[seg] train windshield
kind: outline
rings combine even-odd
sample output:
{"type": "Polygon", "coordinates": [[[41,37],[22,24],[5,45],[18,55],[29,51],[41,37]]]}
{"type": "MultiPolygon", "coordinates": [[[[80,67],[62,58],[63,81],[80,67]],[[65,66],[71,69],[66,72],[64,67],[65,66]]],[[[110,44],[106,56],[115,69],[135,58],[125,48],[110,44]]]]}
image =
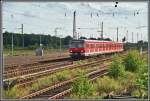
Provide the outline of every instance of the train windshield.
{"type": "Polygon", "coordinates": [[[83,42],[81,41],[72,41],[70,45],[70,48],[83,48],[84,46],[83,42]]]}

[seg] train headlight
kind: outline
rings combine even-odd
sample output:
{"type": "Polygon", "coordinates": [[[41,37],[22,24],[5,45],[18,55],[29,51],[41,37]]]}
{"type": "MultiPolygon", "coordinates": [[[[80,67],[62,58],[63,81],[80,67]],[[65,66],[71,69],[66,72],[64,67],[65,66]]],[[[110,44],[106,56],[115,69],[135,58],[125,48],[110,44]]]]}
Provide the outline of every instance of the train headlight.
{"type": "Polygon", "coordinates": [[[84,50],[81,50],[81,52],[84,52],[84,50]]]}

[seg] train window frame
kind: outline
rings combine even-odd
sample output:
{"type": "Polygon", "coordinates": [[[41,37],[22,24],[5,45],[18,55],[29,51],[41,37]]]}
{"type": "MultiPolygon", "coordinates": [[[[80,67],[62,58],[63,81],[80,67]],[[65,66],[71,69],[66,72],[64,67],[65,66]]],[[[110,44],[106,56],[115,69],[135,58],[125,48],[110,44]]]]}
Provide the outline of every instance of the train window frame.
{"type": "Polygon", "coordinates": [[[85,44],[86,48],[89,48],[89,44],[87,43],[85,44]]]}
{"type": "Polygon", "coordinates": [[[84,42],[78,42],[72,41],[70,45],[70,48],[84,48],[85,46],[84,42]]]}

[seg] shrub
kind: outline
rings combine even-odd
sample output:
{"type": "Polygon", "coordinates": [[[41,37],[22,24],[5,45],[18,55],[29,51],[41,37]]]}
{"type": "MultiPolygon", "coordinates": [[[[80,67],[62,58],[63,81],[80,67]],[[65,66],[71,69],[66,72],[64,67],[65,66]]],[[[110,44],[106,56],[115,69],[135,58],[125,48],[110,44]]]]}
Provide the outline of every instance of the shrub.
{"type": "Polygon", "coordinates": [[[79,72],[82,74],[80,74],[78,79],[73,82],[72,89],[72,95],[70,95],[74,98],[81,98],[79,99],[84,98],[88,98],[93,95],[95,90],[93,85],[89,80],[88,78],[83,75],[86,75],[82,72],[79,72]]]}
{"type": "Polygon", "coordinates": [[[138,51],[134,50],[135,51],[130,51],[127,56],[123,59],[126,71],[127,70],[133,72],[138,71],[141,66],[143,66],[141,64],[142,58],[141,60],[140,55],[138,51]]]}
{"type": "Polygon", "coordinates": [[[123,65],[121,60],[119,59],[120,60],[115,60],[112,62],[110,67],[108,71],[108,75],[114,78],[118,78],[119,76],[123,76],[125,71],[125,69],[124,65],[123,65]]]}
{"type": "Polygon", "coordinates": [[[114,79],[107,76],[105,76],[102,78],[97,79],[97,90],[101,96],[102,93],[107,93],[107,94],[113,91],[116,91],[120,89],[121,88],[121,84],[120,86],[119,82],[115,81],[114,79]]]}
{"type": "Polygon", "coordinates": [[[139,93],[140,91],[140,96],[138,97],[143,98],[147,98],[148,96],[148,91],[147,93],[148,89],[148,73],[146,73],[142,74],[137,80],[136,78],[136,84],[138,85],[139,93]]]}

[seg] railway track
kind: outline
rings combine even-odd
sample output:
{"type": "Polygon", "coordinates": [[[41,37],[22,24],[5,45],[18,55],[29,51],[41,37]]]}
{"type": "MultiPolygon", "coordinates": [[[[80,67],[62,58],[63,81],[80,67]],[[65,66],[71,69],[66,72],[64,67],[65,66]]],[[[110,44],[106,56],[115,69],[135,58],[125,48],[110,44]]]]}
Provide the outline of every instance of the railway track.
{"type": "MultiPolygon", "coordinates": [[[[21,76],[17,76],[12,78],[5,79],[4,81],[9,81],[13,80],[18,79],[18,83],[24,83],[32,80],[36,78],[38,78],[44,76],[51,75],[49,74],[55,73],[64,69],[72,69],[82,67],[90,66],[97,65],[95,63],[99,64],[97,63],[102,62],[106,60],[110,60],[110,58],[104,58],[106,59],[101,59],[98,61],[96,61],[88,63],[81,65],[69,65],[61,67],[53,68],[43,71],[38,72],[25,75],[21,76]]],[[[96,60],[99,58],[94,59],[96,60]]]]}
{"type": "MultiPolygon", "coordinates": [[[[92,58],[87,59],[89,63],[81,65],[76,66],[78,65],[70,65],[62,67],[55,68],[43,71],[38,72],[25,75],[19,76],[18,76],[11,78],[5,79],[3,80],[4,82],[7,81],[17,80],[16,84],[19,84],[19,86],[23,86],[27,85],[32,84],[32,83],[38,81],[35,79],[42,77],[42,76],[46,76],[57,72],[65,69],[72,69],[76,68],[92,66],[93,63],[93,66],[95,62],[96,63],[102,62],[106,60],[110,60],[113,58],[111,57],[107,58],[95,58],[93,59],[97,61],[93,62],[92,61],[92,65],[90,61],[92,58]],[[98,61],[96,60],[101,59],[98,61]]],[[[126,54],[121,54],[123,56],[126,54]]]]}
{"type": "MultiPolygon", "coordinates": [[[[42,94],[49,93],[54,93],[54,91],[55,89],[57,93],[57,90],[59,93],[60,90],[58,89],[62,89],[61,90],[65,88],[67,87],[65,86],[69,86],[70,89],[70,87],[72,82],[78,78],[79,77],[76,77],[72,78],[68,80],[58,83],[49,87],[45,88],[33,93],[26,96],[19,98],[22,99],[28,99],[35,98],[33,99],[37,98],[37,95],[40,99],[42,97],[39,97],[44,95],[42,94]]],[[[104,66],[99,67],[102,69],[100,69],[91,71],[85,75],[88,77],[92,80],[93,80],[100,76],[101,75],[103,75],[107,73],[107,68],[104,68],[110,65],[106,65],[104,66]]],[[[56,94],[53,94],[54,97],[56,94]]],[[[45,95],[44,97],[46,97],[45,95]]]]}
{"type": "MultiPolygon", "coordinates": [[[[68,57],[68,60],[67,58],[61,59],[63,58],[59,59],[59,62],[57,58],[57,60],[50,60],[50,61],[48,60],[44,61],[40,61],[41,64],[38,64],[34,65],[36,64],[29,66],[30,65],[26,65],[26,67],[24,66],[16,67],[15,69],[7,70],[7,71],[5,70],[3,74],[3,75],[5,79],[12,78],[16,76],[20,76],[33,73],[46,70],[53,68],[55,68],[61,66],[69,65],[73,63],[73,61],[70,61],[68,57]]],[[[89,60],[93,61],[95,59],[95,60],[98,58],[96,58],[91,59],[93,58],[89,59],[89,60]]]]}
{"type": "Polygon", "coordinates": [[[63,62],[59,62],[51,63],[40,65],[23,68],[19,68],[14,70],[8,71],[7,71],[3,74],[4,78],[8,78],[6,79],[11,78],[16,76],[20,76],[33,73],[46,70],[54,68],[61,66],[69,65],[73,63],[69,61],[65,61],[63,62]]]}
{"type": "MultiPolygon", "coordinates": [[[[91,80],[92,82],[98,78],[99,77],[101,77],[107,74],[108,73],[106,67],[105,69],[101,69],[93,72],[88,75],[88,77],[90,78],[90,82],[91,80]]],[[[51,96],[49,95],[47,96],[49,100],[50,99],[61,99],[65,96],[71,93],[72,89],[73,88],[69,88],[64,90],[63,90],[58,93],[51,96]]],[[[38,97],[41,98],[41,97],[42,96],[38,97]]],[[[108,66],[108,65],[107,64],[107,66],[108,66]]]]}

